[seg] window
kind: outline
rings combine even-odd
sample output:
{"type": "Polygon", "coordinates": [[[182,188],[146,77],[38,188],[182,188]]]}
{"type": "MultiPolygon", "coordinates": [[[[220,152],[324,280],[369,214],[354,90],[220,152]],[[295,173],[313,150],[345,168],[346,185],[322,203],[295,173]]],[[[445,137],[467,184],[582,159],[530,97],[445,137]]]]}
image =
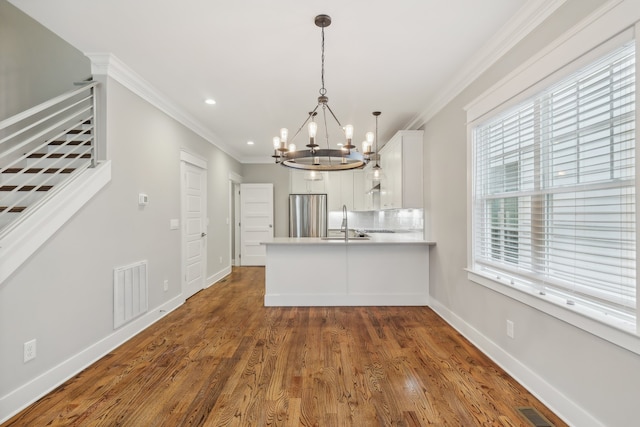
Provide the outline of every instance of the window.
{"type": "Polygon", "coordinates": [[[551,295],[571,306],[583,307],[613,319],[629,330],[636,331],[636,303],[635,102],[635,41],[618,48],[586,67],[543,90],[516,106],[472,126],[473,174],[472,207],[473,251],[471,269],[500,282],[526,289],[540,296],[551,295]]]}

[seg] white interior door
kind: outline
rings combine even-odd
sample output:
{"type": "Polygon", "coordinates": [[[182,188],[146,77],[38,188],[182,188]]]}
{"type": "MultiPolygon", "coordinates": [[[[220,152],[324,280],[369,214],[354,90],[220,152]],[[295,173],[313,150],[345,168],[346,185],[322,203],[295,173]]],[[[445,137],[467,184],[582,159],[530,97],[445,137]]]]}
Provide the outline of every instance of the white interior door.
{"type": "Polygon", "coordinates": [[[206,256],[207,243],[206,234],[207,230],[206,201],[206,170],[194,164],[187,162],[182,162],[182,209],[183,273],[184,277],[183,284],[183,295],[185,300],[205,287],[206,256]]]}
{"type": "Polygon", "coordinates": [[[240,184],[241,216],[240,228],[241,232],[241,244],[240,265],[247,266],[266,265],[266,247],[260,243],[273,240],[273,184],[240,184]]]}

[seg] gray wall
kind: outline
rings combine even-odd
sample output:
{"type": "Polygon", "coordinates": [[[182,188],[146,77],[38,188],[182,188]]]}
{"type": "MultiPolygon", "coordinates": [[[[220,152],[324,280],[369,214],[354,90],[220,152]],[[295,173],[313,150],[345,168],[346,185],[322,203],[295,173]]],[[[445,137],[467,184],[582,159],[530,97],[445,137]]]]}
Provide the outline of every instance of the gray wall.
{"type": "Polygon", "coordinates": [[[109,81],[107,89],[108,103],[108,140],[112,169],[112,181],[10,278],[0,287],[0,396],[4,395],[113,333],[113,268],[146,259],[149,264],[149,312],[181,294],[180,232],[169,230],[170,218],[180,218],[180,190],[179,155],[181,147],[208,160],[208,214],[210,221],[208,243],[208,277],[230,267],[228,216],[228,175],[229,171],[240,172],[240,164],[114,81],[109,81]],[[37,338],[38,357],[27,364],[22,363],[22,343],[37,338]],[[148,193],[149,205],[141,209],[137,203],[138,192],[148,193]],[[169,281],[169,291],[163,291],[163,280],[169,281]]]}
{"type": "MultiPolygon", "coordinates": [[[[169,228],[169,219],[180,218],[180,150],[184,149],[206,160],[208,166],[207,185],[209,227],[208,240],[207,276],[212,277],[230,269],[230,232],[226,220],[229,215],[229,172],[241,174],[242,168],[238,162],[113,80],[108,79],[102,90],[107,95],[107,142],[109,158],[112,162],[112,180],[7,280],[0,285],[0,418],[13,408],[2,406],[4,398],[35,379],[113,335],[113,268],[141,260],[149,261],[149,313],[181,295],[181,249],[180,232],[169,228]],[[37,358],[25,364],[22,359],[23,343],[37,338],[37,358]],[[149,203],[144,209],[137,205],[138,192],[149,194],[149,203]],[[169,281],[168,292],[163,289],[164,279],[169,281]]],[[[36,60],[49,51],[74,51],[61,40],[18,13],[4,1],[0,1],[0,30],[4,33],[8,19],[25,24],[13,37],[30,39],[40,34],[32,46],[0,51],[0,64],[11,64],[17,70],[29,68],[47,69],[36,60]]],[[[41,87],[38,75],[24,73],[20,82],[17,73],[8,75],[2,70],[2,83],[25,89],[2,99],[6,111],[23,109],[25,103],[14,102],[13,95],[40,101],[64,91],[64,84],[56,84],[54,89],[41,87]]],[[[45,71],[72,79],[88,74],[88,61],[84,59],[81,66],[73,71],[52,66],[45,71]]]]}
{"type": "Polygon", "coordinates": [[[65,43],[57,36],[23,13],[5,0],[0,0],[0,120],[5,119],[67,91],[73,88],[74,82],[83,80],[91,76],[90,62],[80,51],[65,43]]]}
{"type": "Polygon", "coordinates": [[[274,210],[275,228],[274,235],[277,237],[288,237],[288,206],[289,182],[289,169],[283,166],[274,164],[244,164],[242,169],[243,183],[274,183],[274,210]]]}
{"type": "MultiPolygon", "coordinates": [[[[632,424],[640,396],[640,356],[621,348],[570,325],[467,280],[465,269],[467,265],[466,197],[467,193],[467,138],[465,106],[475,98],[604,2],[592,0],[569,0],[540,27],[468,87],[425,125],[425,169],[428,173],[425,193],[429,200],[426,218],[430,218],[431,237],[438,243],[430,252],[430,276],[431,296],[469,326],[547,382],[558,391],[608,426],[624,426],[632,424]],[[505,326],[507,317],[516,323],[516,339],[507,339],[505,326]]],[[[552,406],[558,402],[546,402],[552,406]]]]}

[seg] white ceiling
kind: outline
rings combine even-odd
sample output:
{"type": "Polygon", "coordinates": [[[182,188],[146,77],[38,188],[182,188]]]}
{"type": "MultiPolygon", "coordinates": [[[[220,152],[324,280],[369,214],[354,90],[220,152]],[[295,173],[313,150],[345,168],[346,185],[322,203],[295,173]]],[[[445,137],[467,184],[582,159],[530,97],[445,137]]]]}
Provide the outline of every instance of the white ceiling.
{"type": "MultiPolygon", "coordinates": [[[[420,125],[426,116],[514,43],[565,0],[327,0],[314,1],[296,0],[9,0],[84,53],[111,53],[139,75],[186,117],[206,131],[211,141],[242,162],[270,161],[273,138],[282,126],[294,133],[316,104],[320,82],[320,55],[321,31],[314,23],[314,16],[325,13],[331,16],[333,22],[325,31],[325,82],[329,104],[343,124],[354,124],[356,146],[374,126],[373,110],[383,111],[378,123],[381,145],[397,130],[420,125]],[[215,106],[206,105],[203,100],[210,97],[218,101],[215,106]]],[[[306,134],[295,140],[299,147],[305,144],[306,134]]]]}

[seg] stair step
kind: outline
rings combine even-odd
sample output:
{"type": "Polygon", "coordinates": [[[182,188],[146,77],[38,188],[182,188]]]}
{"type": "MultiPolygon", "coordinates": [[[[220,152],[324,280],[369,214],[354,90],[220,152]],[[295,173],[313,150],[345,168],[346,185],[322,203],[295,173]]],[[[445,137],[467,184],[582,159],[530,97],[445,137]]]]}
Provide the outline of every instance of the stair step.
{"type": "Polygon", "coordinates": [[[17,186],[12,184],[0,186],[0,206],[30,206],[37,202],[50,193],[48,192],[53,189],[53,185],[19,185],[17,186]]]}
{"type": "Polygon", "coordinates": [[[84,145],[91,145],[91,141],[89,140],[75,140],[71,141],[61,140],[57,140],[55,141],[51,141],[48,145],[58,146],[63,145],[75,146],[84,145]]]}
{"type": "Polygon", "coordinates": [[[15,206],[10,209],[6,206],[0,206],[0,213],[4,213],[6,211],[9,213],[19,213],[23,212],[26,208],[26,206],[15,206]]]}
{"type": "Polygon", "coordinates": [[[0,187],[0,191],[14,191],[17,187],[17,191],[48,191],[52,189],[54,185],[39,185],[41,186],[33,185],[25,185],[21,186],[13,185],[4,185],[0,187]]]}
{"type": "Polygon", "coordinates": [[[89,129],[72,129],[65,132],[68,134],[78,134],[83,133],[87,135],[90,135],[92,131],[89,129]]]}
{"type": "Polygon", "coordinates": [[[9,168],[2,173],[11,174],[16,174],[21,172],[30,174],[32,173],[34,174],[42,172],[49,174],[57,173],[58,172],[66,174],[71,173],[76,169],[74,168],[46,168],[48,169],[40,168],[29,168],[25,169],[21,168],[9,168]]]}
{"type": "Polygon", "coordinates": [[[26,158],[33,159],[35,158],[40,159],[45,158],[54,159],[67,158],[72,159],[81,158],[86,159],[91,157],[90,153],[81,154],[77,153],[33,153],[26,158]]]}

